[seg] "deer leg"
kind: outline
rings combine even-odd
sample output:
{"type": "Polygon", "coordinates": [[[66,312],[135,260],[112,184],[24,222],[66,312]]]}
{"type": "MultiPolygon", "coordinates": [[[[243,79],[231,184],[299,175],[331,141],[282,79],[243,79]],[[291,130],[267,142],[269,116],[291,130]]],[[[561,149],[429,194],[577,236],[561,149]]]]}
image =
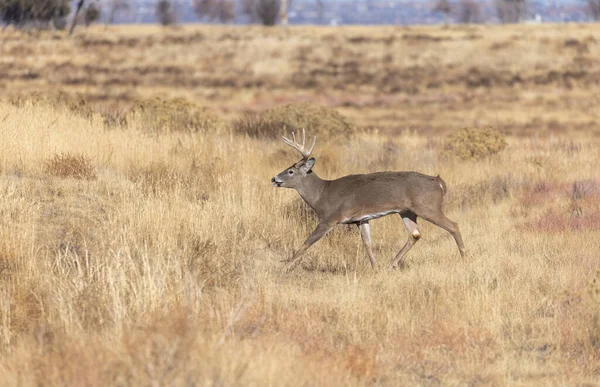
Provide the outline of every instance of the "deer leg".
{"type": "Polygon", "coordinates": [[[289,271],[293,269],[307,249],[319,240],[328,232],[334,227],[332,225],[325,223],[319,223],[317,227],[304,243],[302,247],[298,250],[288,262],[289,262],[285,270],[289,271]]]}
{"type": "Polygon", "coordinates": [[[360,231],[362,239],[364,245],[371,265],[374,270],[377,266],[372,250],[371,244],[370,227],[369,222],[357,224],[360,231]]]}
{"type": "Polygon", "coordinates": [[[459,229],[458,224],[454,222],[449,219],[440,211],[440,213],[433,216],[427,216],[419,215],[424,219],[449,232],[453,236],[455,240],[461,255],[464,259],[466,252],[459,229]]]}
{"type": "Polygon", "coordinates": [[[408,239],[406,243],[399,253],[395,256],[391,263],[392,268],[397,268],[403,266],[403,259],[406,254],[413,246],[421,236],[419,231],[417,227],[417,217],[415,213],[410,212],[400,214],[403,222],[405,226],[408,233],[408,239]]]}

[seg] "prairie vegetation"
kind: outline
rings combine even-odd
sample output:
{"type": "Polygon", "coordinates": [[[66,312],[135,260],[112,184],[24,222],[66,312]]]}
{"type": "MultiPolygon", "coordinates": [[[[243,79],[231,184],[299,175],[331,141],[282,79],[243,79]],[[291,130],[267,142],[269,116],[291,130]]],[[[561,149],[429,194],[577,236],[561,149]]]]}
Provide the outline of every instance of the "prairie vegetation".
{"type": "MultiPolygon", "coordinates": [[[[598,26],[550,26],[314,29],[206,28],[169,29],[96,27],[76,33],[73,40],[42,31],[38,37],[6,30],[0,48],[3,100],[0,107],[0,377],[4,385],[370,385],[503,385],[579,385],[596,383],[600,375],[600,195],[599,82],[600,44],[593,38],[598,26]],[[449,234],[422,221],[422,238],[408,255],[404,270],[372,272],[356,228],[340,226],[309,250],[298,270],[284,274],[281,261],[299,247],[317,222],[295,192],[271,188],[270,178],[298,158],[275,137],[280,124],[288,130],[305,124],[318,135],[315,172],[324,178],[383,170],[413,170],[442,176],[448,185],[445,213],[460,224],[469,257],[461,259],[449,234]]],[[[405,229],[397,215],[371,222],[377,262],[386,265],[406,241],[405,229]]]]}

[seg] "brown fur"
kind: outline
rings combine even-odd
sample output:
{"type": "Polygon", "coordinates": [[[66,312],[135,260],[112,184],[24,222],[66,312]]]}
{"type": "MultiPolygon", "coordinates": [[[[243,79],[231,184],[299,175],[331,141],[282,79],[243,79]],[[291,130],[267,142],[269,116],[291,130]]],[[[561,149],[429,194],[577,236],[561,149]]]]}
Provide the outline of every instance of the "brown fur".
{"type": "Polygon", "coordinates": [[[418,216],[446,230],[454,237],[460,252],[464,256],[465,250],[458,225],[446,217],[442,210],[444,196],[447,191],[446,183],[439,176],[430,176],[415,172],[383,172],[345,176],[334,180],[322,180],[311,170],[315,162],[314,158],[307,158],[310,153],[305,152],[304,159],[288,168],[272,179],[273,185],[279,187],[294,188],[318,216],[319,222],[317,227],[291,259],[290,268],[297,262],[303,253],[336,225],[340,223],[355,224],[361,229],[361,233],[371,264],[375,267],[375,261],[370,246],[370,232],[368,226],[370,220],[394,213],[399,213],[408,232],[408,239],[405,245],[392,261],[393,268],[401,265],[404,256],[421,236],[417,226],[418,216]]]}

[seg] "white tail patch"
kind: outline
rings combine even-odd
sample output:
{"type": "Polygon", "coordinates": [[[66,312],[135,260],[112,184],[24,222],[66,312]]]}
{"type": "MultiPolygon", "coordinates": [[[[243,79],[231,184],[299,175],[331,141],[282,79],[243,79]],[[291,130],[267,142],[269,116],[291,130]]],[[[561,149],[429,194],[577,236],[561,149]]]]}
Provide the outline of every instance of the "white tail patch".
{"type": "Polygon", "coordinates": [[[444,190],[444,188],[442,184],[440,182],[439,184],[441,188],[443,192],[444,190]]]}

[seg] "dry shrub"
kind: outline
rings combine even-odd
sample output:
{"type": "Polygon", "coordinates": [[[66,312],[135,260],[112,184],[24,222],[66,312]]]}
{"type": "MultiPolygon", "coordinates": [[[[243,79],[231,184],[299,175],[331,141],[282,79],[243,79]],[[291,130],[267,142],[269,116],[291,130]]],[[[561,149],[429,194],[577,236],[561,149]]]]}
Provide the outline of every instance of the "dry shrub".
{"type": "Polygon", "coordinates": [[[140,120],[144,129],[153,132],[171,132],[175,131],[198,132],[216,133],[222,131],[225,127],[224,123],[213,113],[209,109],[181,98],[170,99],[156,98],[142,100],[136,101],[132,109],[133,115],[140,120]]]}
{"type": "Polygon", "coordinates": [[[62,178],[72,178],[90,180],[96,179],[96,171],[90,159],[86,156],[82,154],[57,153],[45,161],[44,168],[44,172],[49,175],[62,178]]]}
{"type": "Polygon", "coordinates": [[[105,126],[110,128],[124,126],[135,119],[140,120],[143,129],[153,132],[170,132],[177,131],[217,133],[226,128],[225,124],[209,109],[181,98],[168,99],[162,98],[137,99],[129,102],[119,101],[110,104],[94,101],[94,97],[77,94],[72,94],[61,91],[49,93],[35,93],[14,96],[10,99],[10,103],[16,106],[22,106],[26,104],[43,105],[66,109],[86,119],[92,119],[96,114],[103,118],[105,126]]]}
{"type": "Polygon", "coordinates": [[[83,107],[87,104],[85,98],[76,94],[70,94],[63,91],[43,93],[36,92],[25,94],[18,94],[9,98],[9,103],[15,106],[21,107],[27,104],[39,105],[42,104],[49,105],[55,107],[66,107],[71,111],[75,113],[90,113],[83,107]]]}
{"type": "Polygon", "coordinates": [[[21,95],[17,95],[10,98],[9,102],[15,106],[23,106],[27,104],[51,106],[60,109],[65,109],[77,115],[86,119],[91,119],[96,114],[101,116],[106,127],[126,126],[128,109],[122,108],[122,104],[118,102],[111,104],[92,103],[91,97],[75,93],[72,94],[62,91],[57,92],[41,93],[32,93],[21,95]]]}
{"type": "Polygon", "coordinates": [[[503,150],[507,145],[504,134],[490,127],[483,129],[474,129],[465,127],[450,134],[445,145],[445,151],[449,154],[460,158],[464,160],[475,159],[482,159],[497,154],[503,150]]]}
{"type": "Polygon", "coordinates": [[[306,128],[310,135],[316,135],[327,138],[332,137],[349,137],[354,131],[354,126],[343,116],[335,110],[322,106],[318,106],[307,104],[288,104],[290,105],[279,106],[257,113],[248,113],[233,123],[233,129],[236,133],[245,134],[251,137],[260,138],[277,138],[284,133],[293,131],[297,132],[302,128],[306,128]]]}

